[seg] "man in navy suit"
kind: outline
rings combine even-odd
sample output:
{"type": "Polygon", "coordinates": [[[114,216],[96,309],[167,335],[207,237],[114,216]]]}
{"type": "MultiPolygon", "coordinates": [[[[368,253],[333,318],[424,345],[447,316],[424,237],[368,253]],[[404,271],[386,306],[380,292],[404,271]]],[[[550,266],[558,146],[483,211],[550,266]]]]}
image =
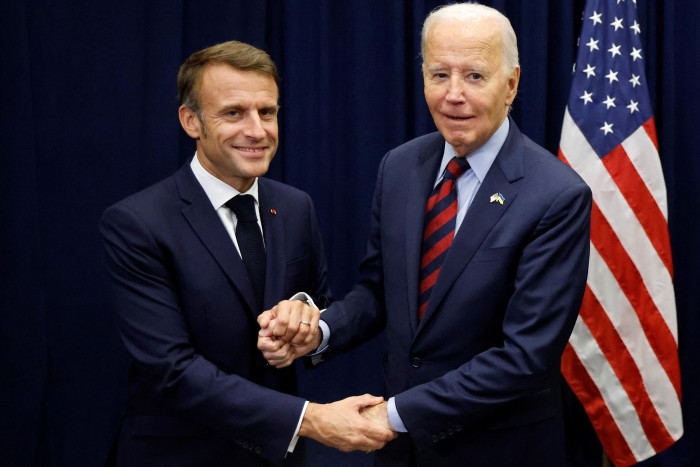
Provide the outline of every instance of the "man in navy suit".
{"type": "Polygon", "coordinates": [[[373,204],[371,231],[358,285],[341,301],[334,303],[322,313],[321,334],[303,346],[285,342],[296,334],[287,325],[289,318],[310,308],[300,303],[284,302],[261,315],[259,347],[272,365],[282,368],[294,358],[318,347],[328,356],[358,345],[385,329],[387,338],[386,375],[386,402],[367,409],[365,414],[402,434],[376,455],[378,466],[561,466],[565,464],[559,361],[577,316],[587,277],[591,191],[576,173],[522,134],[508,114],[517,92],[520,72],[515,34],[507,18],[495,10],[478,4],[455,4],[433,11],[424,22],[422,37],[424,96],[439,132],[419,137],[389,152],[380,163],[373,204]],[[437,210],[452,195],[454,200],[437,210]]]}
{"type": "MultiPolygon", "coordinates": [[[[324,304],[329,293],[321,238],[310,197],[299,190],[261,177],[265,174],[278,146],[278,80],[274,64],[265,52],[234,40],[196,52],[185,61],[178,74],[179,116],[182,127],[197,142],[195,157],[172,176],[112,206],[104,213],[101,224],[123,341],[133,360],[128,377],[128,405],[119,436],[117,463],[124,466],[237,466],[304,465],[303,446],[296,446],[298,436],[305,436],[344,450],[381,448],[394,434],[360,416],[360,409],[384,400],[365,395],[325,405],[310,404],[295,395],[295,371],[291,368],[280,371],[268,366],[256,347],[259,312],[303,289],[319,304],[324,304]],[[247,247],[252,238],[254,248],[247,247]]],[[[307,310],[291,318],[291,327],[298,331],[294,345],[303,345],[317,334],[318,317],[307,310]]]]}

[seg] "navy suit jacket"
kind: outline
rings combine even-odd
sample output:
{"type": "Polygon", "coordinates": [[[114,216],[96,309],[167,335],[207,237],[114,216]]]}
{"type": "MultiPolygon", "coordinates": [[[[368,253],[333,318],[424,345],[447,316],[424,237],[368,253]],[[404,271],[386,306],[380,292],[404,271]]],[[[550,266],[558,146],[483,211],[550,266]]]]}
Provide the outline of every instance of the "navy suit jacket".
{"type": "MultiPolygon", "coordinates": [[[[204,191],[187,163],[176,174],[114,205],[104,212],[100,225],[107,253],[107,262],[114,289],[114,301],[124,343],[133,360],[128,377],[128,406],[119,441],[118,464],[128,466],[229,465],[254,466],[283,462],[305,401],[293,395],[296,385],[294,369],[277,370],[267,365],[256,347],[258,314],[303,289],[322,304],[329,293],[321,237],[310,197],[299,190],[268,179],[259,178],[259,200],[267,257],[264,304],[256,304],[252,284],[239,254],[204,191]]],[[[297,451],[284,462],[293,465],[303,461],[297,451]]]]}
{"type": "Polygon", "coordinates": [[[577,316],[585,285],[588,267],[591,191],[574,171],[520,133],[512,119],[508,137],[479,189],[452,244],[422,320],[417,320],[419,269],[424,208],[442,158],[445,141],[439,133],[419,137],[389,152],[381,162],[374,196],[368,252],[361,265],[360,281],[343,301],[332,304],[322,317],[330,327],[330,353],[350,348],[386,328],[388,347],[386,362],[386,396],[395,396],[397,409],[409,432],[378,453],[379,465],[407,465],[410,454],[418,465],[558,466],[564,464],[563,428],[560,395],[560,358],[577,316]],[[504,199],[503,205],[491,197],[499,192],[504,199]]]}

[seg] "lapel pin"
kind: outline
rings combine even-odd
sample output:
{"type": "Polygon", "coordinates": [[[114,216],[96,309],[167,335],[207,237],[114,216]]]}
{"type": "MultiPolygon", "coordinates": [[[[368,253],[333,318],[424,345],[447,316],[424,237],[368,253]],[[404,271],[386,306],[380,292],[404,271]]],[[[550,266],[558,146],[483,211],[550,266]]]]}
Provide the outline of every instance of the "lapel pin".
{"type": "Polygon", "coordinates": [[[505,200],[504,196],[500,193],[495,193],[491,195],[490,200],[491,203],[496,202],[497,202],[502,205],[503,205],[505,200]]]}
{"type": "Polygon", "coordinates": [[[274,209],[270,209],[270,211],[272,215],[276,215],[277,213],[278,212],[274,209]]]}

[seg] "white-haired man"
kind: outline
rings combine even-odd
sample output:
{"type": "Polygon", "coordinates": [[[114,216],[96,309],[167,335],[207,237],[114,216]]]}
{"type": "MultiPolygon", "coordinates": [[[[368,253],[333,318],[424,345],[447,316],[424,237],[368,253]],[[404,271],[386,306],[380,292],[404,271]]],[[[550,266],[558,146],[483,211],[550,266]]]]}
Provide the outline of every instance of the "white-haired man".
{"type": "Polygon", "coordinates": [[[367,254],[360,267],[360,281],[344,300],[333,303],[322,315],[323,338],[303,348],[283,343],[293,335],[295,317],[308,311],[300,302],[284,302],[258,318],[262,328],[258,346],[272,365],[285,366],[290,359],[319,346],[329,355],[356,346],[385,328],[387,338],[386,395],[390,400],[366,410],[366,415],[403,433],[377,454],[378,466],[560,466],[566,464],[560,391],[560,358],[574,324],[583,294],[588,268],[591,192],[575,172],[519,132],[508,112],[516,96],[520,73],[515,35],[508,19],[496,10],[477,4],[454,4],[435,10],[425,21],[422,34],[424,94],[438,132],[414,139],[389,152],[380,163],[372,210],[372,222],[367,254]]]}

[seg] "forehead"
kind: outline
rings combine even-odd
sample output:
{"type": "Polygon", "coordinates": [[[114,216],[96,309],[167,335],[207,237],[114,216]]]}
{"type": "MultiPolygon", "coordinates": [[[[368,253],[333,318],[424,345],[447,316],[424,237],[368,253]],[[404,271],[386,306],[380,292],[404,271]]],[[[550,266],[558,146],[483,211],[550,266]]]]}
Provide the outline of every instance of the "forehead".
{"type": "Polygon", "coordinates": [[[199,84],[198,92],[203,101],[210,99],[244,99],[242,98],[278,102],[278,89],[275,80],[268,74],[256,71],[240,70],[225,64],[217,63],[208,66],[203,72],[199,84]]]}
{"type": "Polygon", "coordinates": [[[426,38],[425,60],[429,62],[437,60],[438,61],[448,58],[480,58],[492,63],[501,61],[503,54],[503,38],[496,22],[489,18],[470,21],[443,19],[435,22],[428,31],[426,38]]]}

